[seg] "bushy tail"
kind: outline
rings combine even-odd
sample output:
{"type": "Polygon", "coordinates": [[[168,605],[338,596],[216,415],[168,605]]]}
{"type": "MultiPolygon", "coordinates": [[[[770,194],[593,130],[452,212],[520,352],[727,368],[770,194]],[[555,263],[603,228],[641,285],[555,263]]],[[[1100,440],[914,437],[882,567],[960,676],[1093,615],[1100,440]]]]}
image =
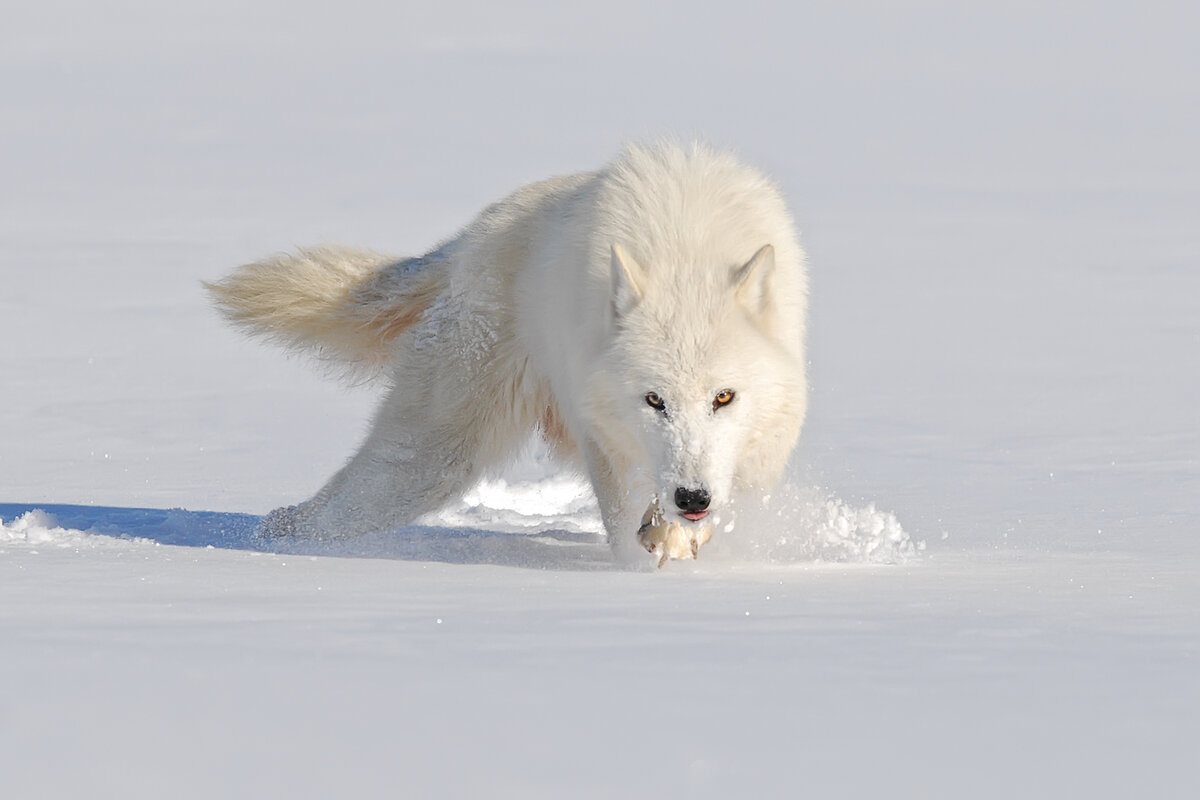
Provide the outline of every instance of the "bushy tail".
{"type": "Polygon", "coordinates": [[[445,289],[448,278],[443,250],[418,259],[397,259],[380,254],[346,248],[321,247],[304,249],[242,266],[220,282],[204,284],[223,314],[239,328],[288,347],[313,353],[351,375],[373,376],[390,360],[392,340],[417,321],[445,289]]]}

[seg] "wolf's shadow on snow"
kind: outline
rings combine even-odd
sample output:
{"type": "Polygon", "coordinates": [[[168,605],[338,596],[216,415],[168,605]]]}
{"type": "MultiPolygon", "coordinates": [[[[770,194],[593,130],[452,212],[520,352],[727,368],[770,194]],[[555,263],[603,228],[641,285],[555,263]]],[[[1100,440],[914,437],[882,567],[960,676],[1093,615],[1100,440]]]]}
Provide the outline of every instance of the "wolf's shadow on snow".
{"type": "Polygon", "coordinates": [[[266,536],[259,532],[260,516],[242,513],[52,504],[0,504],[0,518],[8,522],[32,510],[41,510],[52,516],[59,527],[120,538],[150,540],[164,545],[338,557],[370,558],[504,566],[533,569],[596,571],[620,569],[601,534],[553,530],[514,534],[475,529],[414,526],[343,539],[327,540],[266,536]]]}

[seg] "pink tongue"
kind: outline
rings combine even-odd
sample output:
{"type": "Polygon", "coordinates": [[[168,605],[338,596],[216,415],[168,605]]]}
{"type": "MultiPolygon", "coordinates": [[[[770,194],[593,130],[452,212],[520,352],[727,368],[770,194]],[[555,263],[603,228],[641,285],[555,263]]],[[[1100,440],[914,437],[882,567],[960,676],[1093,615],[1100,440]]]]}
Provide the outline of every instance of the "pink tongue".
{"type": "Polygon", "coordinates": [[[708,515],[708,511],[703,511],[701,512],[684,512],[680,515],[692,521],[697,521],[702,519],[708,515]]]}

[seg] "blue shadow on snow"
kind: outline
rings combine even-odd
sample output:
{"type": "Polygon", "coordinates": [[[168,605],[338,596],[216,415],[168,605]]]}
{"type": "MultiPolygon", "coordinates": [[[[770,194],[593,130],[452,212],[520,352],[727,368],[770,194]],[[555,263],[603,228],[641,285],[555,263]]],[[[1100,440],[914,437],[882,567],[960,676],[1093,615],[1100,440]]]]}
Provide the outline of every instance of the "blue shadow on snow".
{"type": "Polygon", "coordinates": [[[35,509],[51,515],[59,527],[115,537],[150,540],[165,545],[341,557],[375,558],[467,564],[484,564],[536,569],[575,570],[605,570],[619,568],[601,535],[557,530],[512,534],[477,529],[412,526],[381,533],[332,540],[268,537],[257,532],[262,517],[243,513],[53,504],[0,503],[0,519],[9,522],[35,509]]]}

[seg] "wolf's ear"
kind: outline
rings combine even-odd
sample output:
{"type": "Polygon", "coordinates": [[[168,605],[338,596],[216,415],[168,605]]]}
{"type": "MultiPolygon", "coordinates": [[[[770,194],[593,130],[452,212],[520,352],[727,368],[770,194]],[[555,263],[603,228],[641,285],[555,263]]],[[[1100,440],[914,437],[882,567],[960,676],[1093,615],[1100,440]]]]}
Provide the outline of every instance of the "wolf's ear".
{"type": "Polygon", "coordinates": [[[612,304],[614,316],[620,318],[635,306],[643,297],[644,273],[641,267],[619,244],[613,243],[611,247],[611,270],[612,304]]]}
{"type": "Polygon", "coordinates": [[[732,282],[735,288],[735,297],[746,309],[756,314],[760,314],[767,310],[771,303],[771,287],[775,263],[775,250],[771,244],[766,244],[753,255],[748,262],[733,271],[732,282]]]}

